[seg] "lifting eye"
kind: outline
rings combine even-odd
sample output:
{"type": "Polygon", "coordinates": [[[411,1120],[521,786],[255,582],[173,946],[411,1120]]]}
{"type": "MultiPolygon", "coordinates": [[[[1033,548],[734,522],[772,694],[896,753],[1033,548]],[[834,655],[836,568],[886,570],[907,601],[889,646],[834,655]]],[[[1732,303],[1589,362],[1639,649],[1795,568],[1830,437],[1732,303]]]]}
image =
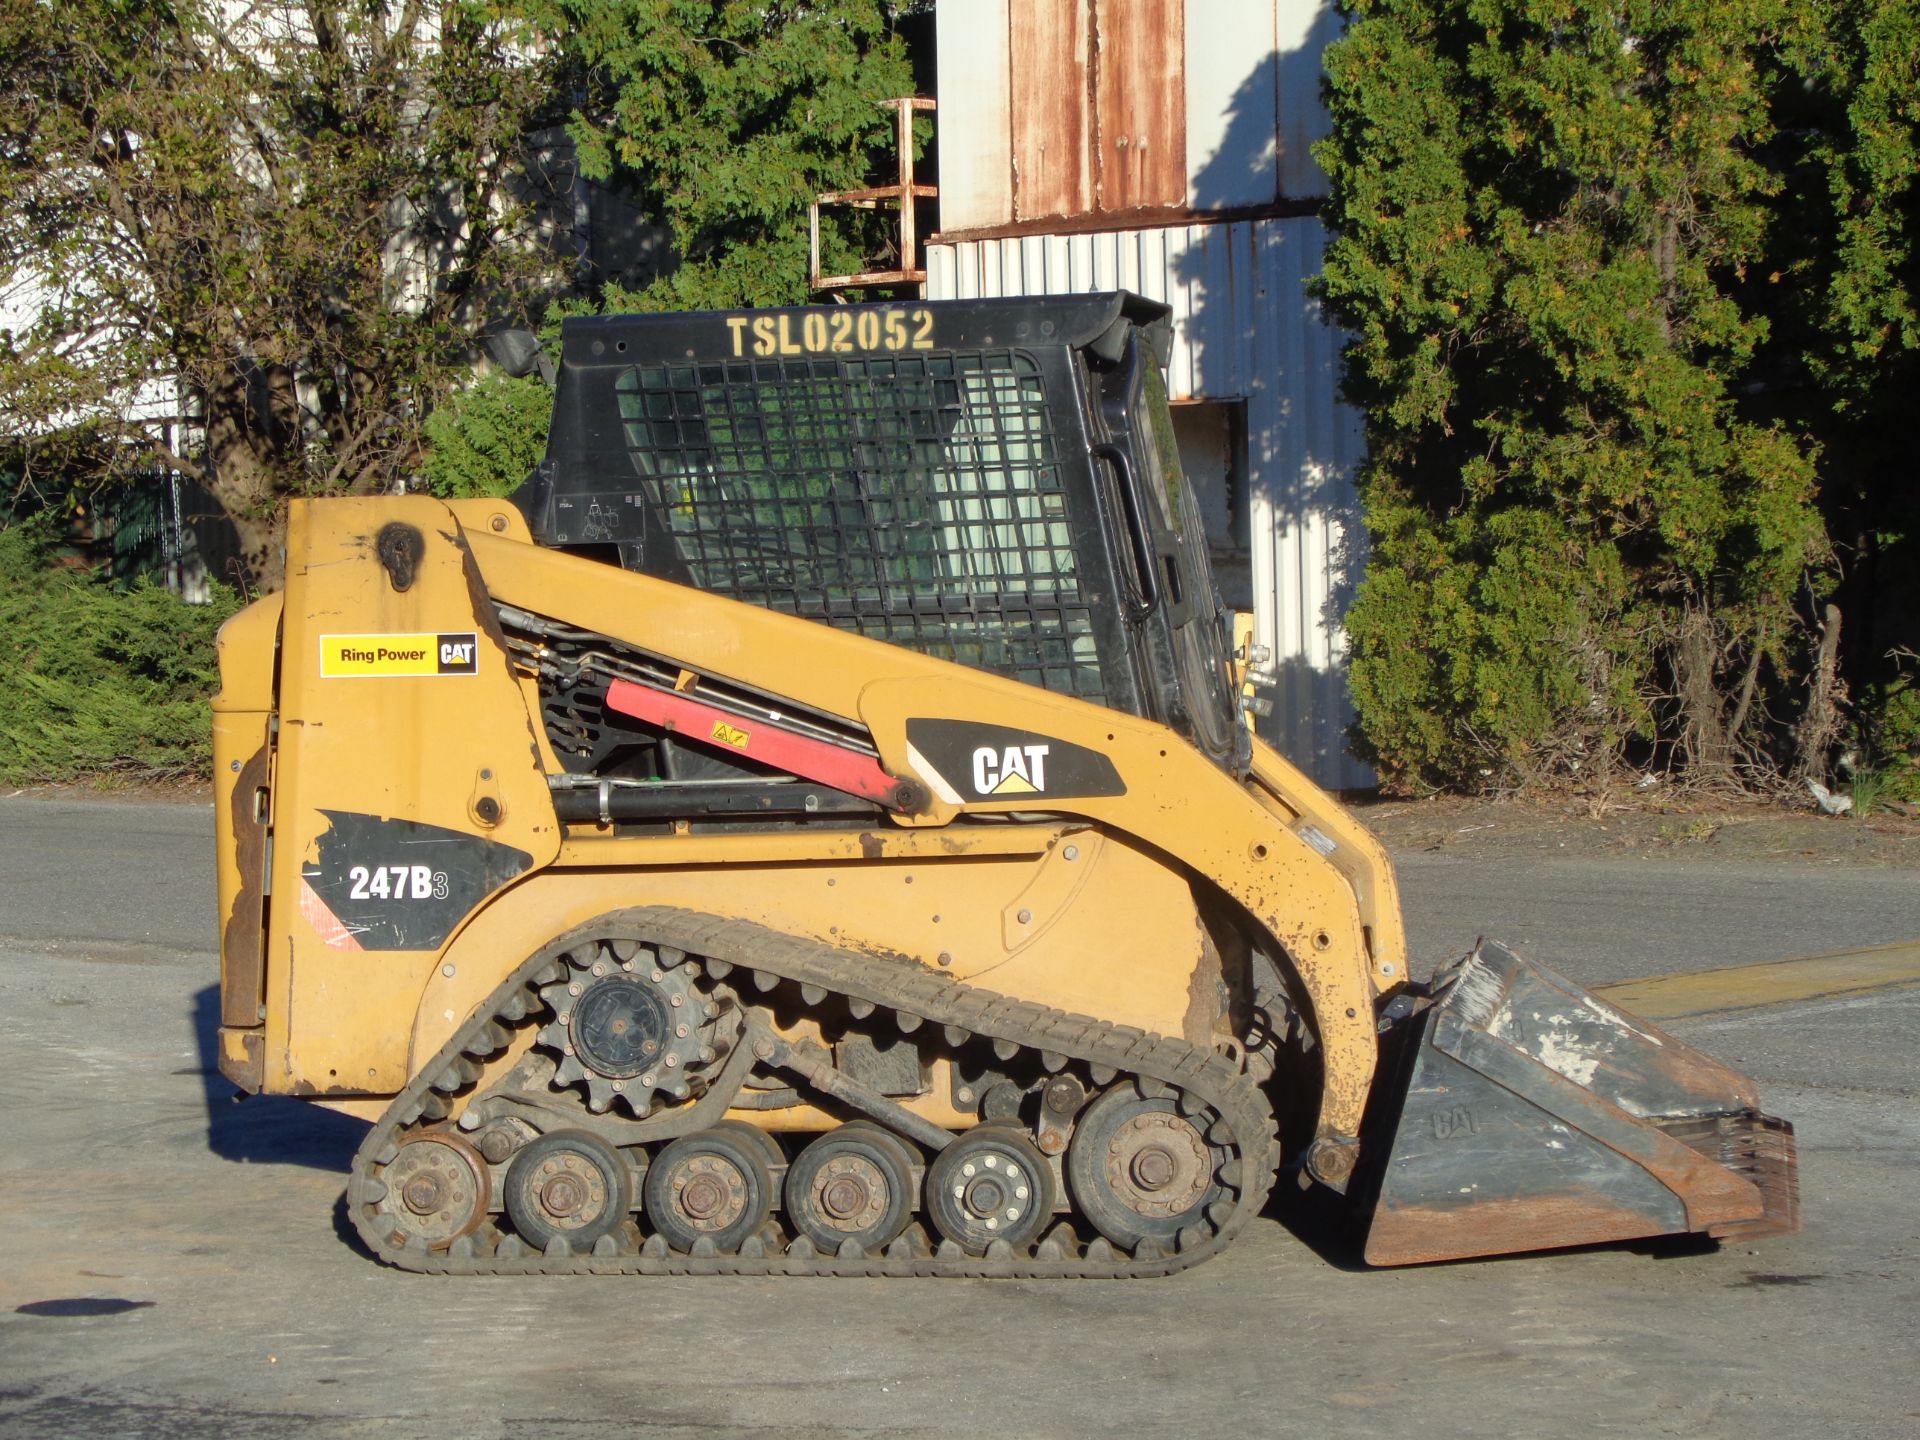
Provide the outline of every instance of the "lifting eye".
{"type": "Polygon", "coordinates": [[[395,593],[403,593],[411,587],[419,564],[424,554],[424,542],[419,530],[411,525],[399,522],[390,522],[379,531],[375,543],[376,555],[387,573],[395,593]]]}

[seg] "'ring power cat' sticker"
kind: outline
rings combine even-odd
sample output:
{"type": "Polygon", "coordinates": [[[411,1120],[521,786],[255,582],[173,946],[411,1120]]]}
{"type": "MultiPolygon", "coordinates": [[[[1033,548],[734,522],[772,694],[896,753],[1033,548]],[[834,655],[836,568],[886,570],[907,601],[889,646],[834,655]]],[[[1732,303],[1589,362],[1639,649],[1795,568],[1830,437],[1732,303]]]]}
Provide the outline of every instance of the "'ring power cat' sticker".
{"type": "Polygon", "coordinates": [[[445,633],[321,635],[320,640],[320,674],[325,678],[416,677],[479,674],[478,635],[474,632],[445,633]]]}
{"type": "Polygon", "coordinates": [[[1127,789],[1109,758],[1098,751],[1047,736],[1008,727],[959,720],[909,719],[906,724],[910,761],[942,798],[955,805],[988,800],[1028,799],[1035,803],[1060,799],[1124,795],[1127,789]]]}

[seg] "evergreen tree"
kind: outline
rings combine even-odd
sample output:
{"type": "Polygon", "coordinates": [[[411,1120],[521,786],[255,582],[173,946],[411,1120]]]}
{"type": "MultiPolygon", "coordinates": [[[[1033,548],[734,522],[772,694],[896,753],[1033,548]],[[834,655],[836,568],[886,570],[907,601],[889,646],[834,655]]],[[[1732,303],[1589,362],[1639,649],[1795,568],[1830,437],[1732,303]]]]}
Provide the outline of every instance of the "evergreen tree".
{"type": "MultiPolygon", "coordinates": [[[[1352,333],[1345,393],[1366,412],[1370,456],[1362,482],[1372,560],[1351,615],[1354,689],[1365,745],[1388,776],[1418,784],[1532,781],[1603,774],[1623,758],[1713,781],[1823,770],[1840,730],[1815,712],[1838,708],[1836,579],[1846,568],[1821,513],[1865,428],[1835,415],[1849,385],[1887,400],[1912,358],[1913,9],[1910,0],[1876,8],[1747,0],[1702,7],[1669,0],[1348,0],[1348,33],[1327,55],[1333,134],[1318,151],[1332,181],[1324,296],[1352,333]],[[1782,118],[1811,78],[1846,125],[1823,124],[1811,141],[1782,118]],[[1830,236],[1813,245],[1800,233],[1810,209],[1822,209],[1830,236]]],[[[1858,495],[1885,494],[1885,482],[1850,471],[1858,495]]]]}

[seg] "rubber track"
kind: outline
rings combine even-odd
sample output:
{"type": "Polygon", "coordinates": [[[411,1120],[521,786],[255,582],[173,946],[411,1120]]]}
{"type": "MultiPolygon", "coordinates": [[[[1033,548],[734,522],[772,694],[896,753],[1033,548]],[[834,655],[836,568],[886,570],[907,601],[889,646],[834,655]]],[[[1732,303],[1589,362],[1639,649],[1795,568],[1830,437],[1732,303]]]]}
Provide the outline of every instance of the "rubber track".
{"type": "MultiPolygon", "coordinates": [[[[348,1183],[348,1211],[365,1244],[385,1263],[426,1273],[473,1275],[591,1274],[766,1275],[1018,1278],[1121,1278],[1165,1275],[1191,1267],[1223,1249],[1264,1205],[1279,1157],[1271,1108],[1259,1085],[1226,1059],[1188,1042],[1014,999],[951,979],[907,957],[848,951],[741,921],[652,906],[613,913],[552,943],[515,971],[396,1099],[359,1147],[348,1183]],[[467,1053],[488,1053],[480,1038],[517,991],[569,949],[592,940],[622,936],[672,947],[921,1017],[929,1025],[951,1026],[1180,1087],[1213,1107],[1226,1131],[1209,1130],[1209,1139],[1236,1147],[1237,1199],[1209,1236],[1176,1250],[1147,1247],[1132,1257],[1097,1240],[1079,1255],[1077,1242],[1043,1239],[1022,1253],[998,1240],[985,1257],[968,1256],[949,1243],[934,1251],[897,1240],[884,1253],[820,1254],[802,1237],[783,1251],[751,1236],[736,1254],[683,1254],[667,1250],[656,1236],[637,1249],[608,1235],[591,1254],[474,1254],[470,1238],[443,1253],[387,1241],[392,1222],[373,1209],[385,1189],[373,1173],[405,1134],[424,1127],[420,1107],[467,1053]]],[[[534,1009],[520,1023],[535,1023],[534,1009]]]]}

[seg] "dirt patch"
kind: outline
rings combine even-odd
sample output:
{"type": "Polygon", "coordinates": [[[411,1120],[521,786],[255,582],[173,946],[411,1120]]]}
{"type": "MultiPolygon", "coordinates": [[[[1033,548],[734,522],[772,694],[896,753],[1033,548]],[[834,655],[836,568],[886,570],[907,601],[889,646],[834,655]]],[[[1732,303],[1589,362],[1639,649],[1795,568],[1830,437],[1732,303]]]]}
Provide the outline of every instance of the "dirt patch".
{"type": "Polygon", "coordinates": [[[1777,804],[1591,802],[1586,800],[1480,800],[1442,797],[1417,801],[1373,800],[1354,803],[1355,815],[1395,851],[1456,849],[1486,854],[1567,854],[1751,864],[1757,862],[1817,865],[1859,865],[1920,869],[1920,820],[1885,814],[1863,819],[1796,811],[1777,804]]]}

